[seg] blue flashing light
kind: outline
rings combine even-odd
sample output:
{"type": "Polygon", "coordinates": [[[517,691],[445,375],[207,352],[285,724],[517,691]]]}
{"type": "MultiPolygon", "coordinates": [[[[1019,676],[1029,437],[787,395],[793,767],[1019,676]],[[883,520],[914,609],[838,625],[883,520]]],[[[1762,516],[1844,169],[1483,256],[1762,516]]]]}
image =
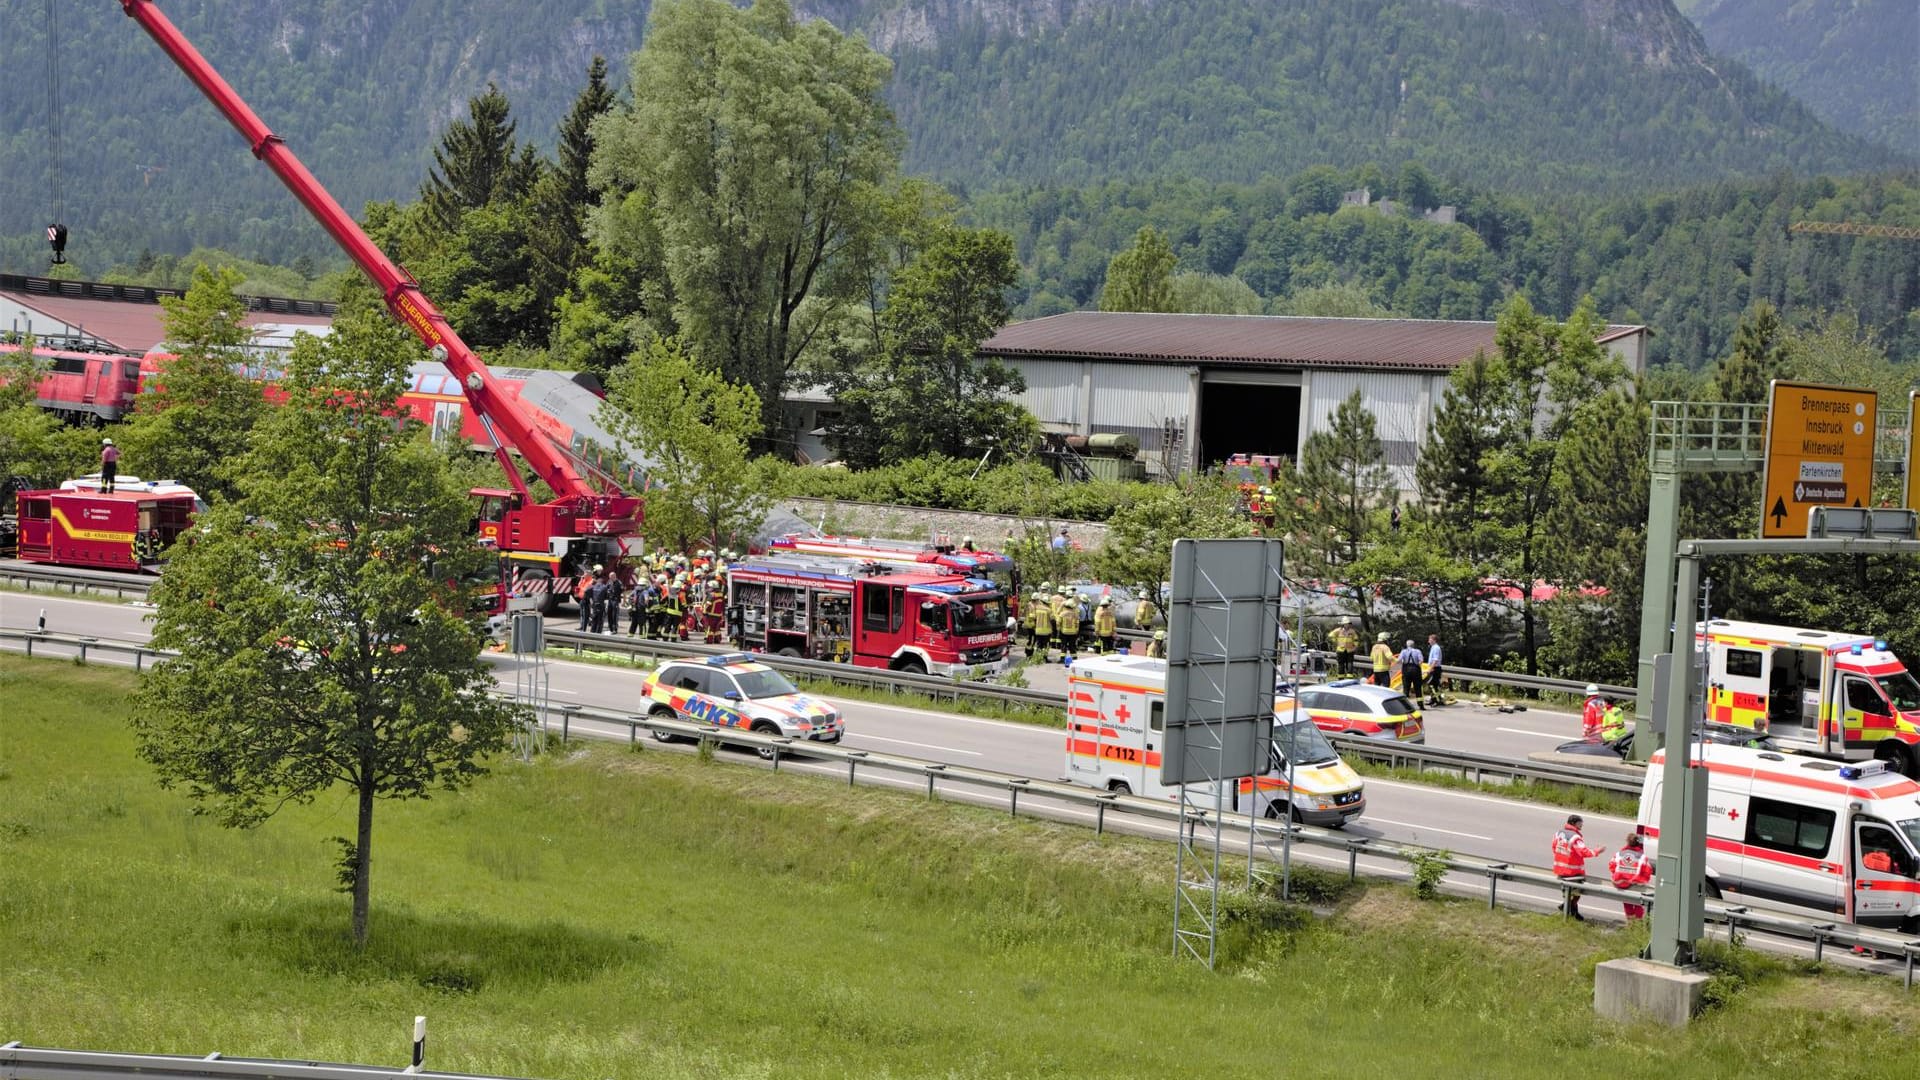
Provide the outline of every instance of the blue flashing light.
{"type": "Polygon", "coordinates": [[[1838,774],[1840,778],[1850,780],[1859,779],[1861,775],[1861,770],[1855,766],[1844,766],[1839,769],[1838,774]]]}
{"type": "Polygon", "coordinates": [[[1347,678],[1349,679],[1338,680],[1326,683],[1325,686],[1330,687],[1347,687],[1361,685],[1361,680],[1354,678],[1347,678]]]}
{"type": "Polygon", "coordinates": [[[1863,653],[1863,646],[1859,643],[1854,643],[1851,647],[1850,651],[1852,656],[1861,656],[1863,653]]]}
{"type": "Polygon", "coordinates": [[[711,666],[722,667],[734,664],[753,662],[753,657],[743,652],[735,652],[715,655],[706,658],[706,663],[711,666]]]}
{"type": "Polygon", "coordinates": [[[1875,644],[1876,651],[1888,651],[1888,643],[1883,639],[1876,639],[1875,644]]]}

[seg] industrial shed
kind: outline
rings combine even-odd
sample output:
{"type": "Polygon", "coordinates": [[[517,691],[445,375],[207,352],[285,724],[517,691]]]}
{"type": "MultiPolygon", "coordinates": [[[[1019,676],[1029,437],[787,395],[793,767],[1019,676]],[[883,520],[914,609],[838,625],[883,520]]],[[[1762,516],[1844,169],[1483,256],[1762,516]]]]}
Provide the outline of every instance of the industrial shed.
{"type": "MultiPolygon", "coordinates": [[[[1308,434],[1325,429],[1335,408],[1358,387],[1377,421],[1396,488],[1412,487],[1412,468],[1451,371],[1479,352],[1494,352],[1494,322],[1134,313],[1074,312],[1008,325],[979,350],[1022,372],[1028,387],[1021,401],[1049,432],[1064,434],[1127,433],[1138,437],[1151,471],[1174,475],[1210,465],[1237,453],[1273,454],[1297,460],[1308,434]]],[[[1609,325],[1598,339],[1636,373],[1644,368],[1647,330],[1643,326],[1609,325]]]]}

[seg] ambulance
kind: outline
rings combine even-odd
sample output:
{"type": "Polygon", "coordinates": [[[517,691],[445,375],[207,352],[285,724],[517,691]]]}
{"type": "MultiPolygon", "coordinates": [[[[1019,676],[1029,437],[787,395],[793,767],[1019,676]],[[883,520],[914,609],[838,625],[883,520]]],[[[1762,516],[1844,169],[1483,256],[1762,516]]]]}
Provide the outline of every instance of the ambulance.
{"type": "Polygon", "coordinates": [[[1883,642],[1869,635],[1830,632],[1715,619],[1695,627],[1709,657],[1704,718],[1712,724],[1749,730],[1768,737],[1774,747],[1854,761],[1882,760],[1906,776],[1920,777],[1920,684],[1883,642]]]}
{"type": "MultiPolygon", "coordinates": [[[[1161,783],[1167,661],[1129,654],[1078,658],[1069,670],[1065,776],[1068,781],[1118,793],[1169,799],[1178,798],[1178,786],[1161,783]]],[[[1290,811],[1295,821],[1337,828],[1359,817],[1366,809],[1362,782],[1292,699],[1276,700],[1276,722],[1268,773],[1239,779],[1230,794],[1233,809],[1278,820],[1290,811]],[[1289,763],[1294,786],[1289,799],[1289,763]]]]}
{"type": "MultiPolygon", "coordinates": [[[[1866,925],[1920,933],[1920,783],[1894,772],[1882,761],[1846,763],[1812,756],[1709,743],[1697,748],[1698,766],[1708,770],[1706,872],[1709,895],[1763,906],[1812,911],[1866,925]]],[[[1657,852],[1665,751],[1654,753],[1644,784],[1637,823],[1651,859],[1657,852]]]]}

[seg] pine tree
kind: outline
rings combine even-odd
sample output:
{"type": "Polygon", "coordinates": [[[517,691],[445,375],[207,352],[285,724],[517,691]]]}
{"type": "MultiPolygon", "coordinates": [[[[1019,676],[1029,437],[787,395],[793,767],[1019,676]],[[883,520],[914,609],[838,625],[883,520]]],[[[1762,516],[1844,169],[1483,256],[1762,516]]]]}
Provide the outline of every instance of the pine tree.
{"type": "Polygon", "coordinates": [[[452,122],[434,151],[435,165],[420,192],[431,227],[446,233],[456,228],[464,212],[487,206],[497,200],[511,202],[525,196],[541,171],[531,147],[520,147],[515,139],[516,123],[511,119],[508,98],[491,82],[486,92],[469,100],[469,118],[452,122]]]}
{"type": "Polygon", "coordinates": [[[1343,597],[1355,603],[1364,628],[1371,629],[1372,581],[1361,562],[1363,554],[1384,530],[1380,521],[1389,496],[1389,479],[1375,417],[1366,407],[1361,391],[1357,389],[1334,411],[1328,429],[1310,434],[1303,448],[1300,477],[1303,505],[1299,512],[1299,530],[1305,542],[1301,554],[1306,576],[1339,587],[1343,597]]]}

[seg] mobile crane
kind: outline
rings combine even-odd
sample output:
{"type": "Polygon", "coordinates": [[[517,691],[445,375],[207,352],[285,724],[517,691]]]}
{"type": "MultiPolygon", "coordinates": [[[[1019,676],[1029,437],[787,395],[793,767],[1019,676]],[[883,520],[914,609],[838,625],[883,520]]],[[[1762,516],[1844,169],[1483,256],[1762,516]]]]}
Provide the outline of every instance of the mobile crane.
{"type": "Polygon", "coordinates": [[[450,369],[478,418],[497,433],[494,450],[512,489],[477,489],[476,528],[514,568],[515,592],[542,594],[549,607],[565,592],[566,581],[600,563],[614,568],[638,532],[643,502],[603,476],[604,492],[589,482],[581,465],[545,437],[522,402],[507,393],[405,270],[387,256],[151,0],[121,0],[123,10],[141,26],[246,140],[254,156],[264,162],[377,287],[391,313],[427,344],[434,359],[450,369]],[[556,496],[543,504],[535,501],[508,448],[516,449],[556,496]]]}

